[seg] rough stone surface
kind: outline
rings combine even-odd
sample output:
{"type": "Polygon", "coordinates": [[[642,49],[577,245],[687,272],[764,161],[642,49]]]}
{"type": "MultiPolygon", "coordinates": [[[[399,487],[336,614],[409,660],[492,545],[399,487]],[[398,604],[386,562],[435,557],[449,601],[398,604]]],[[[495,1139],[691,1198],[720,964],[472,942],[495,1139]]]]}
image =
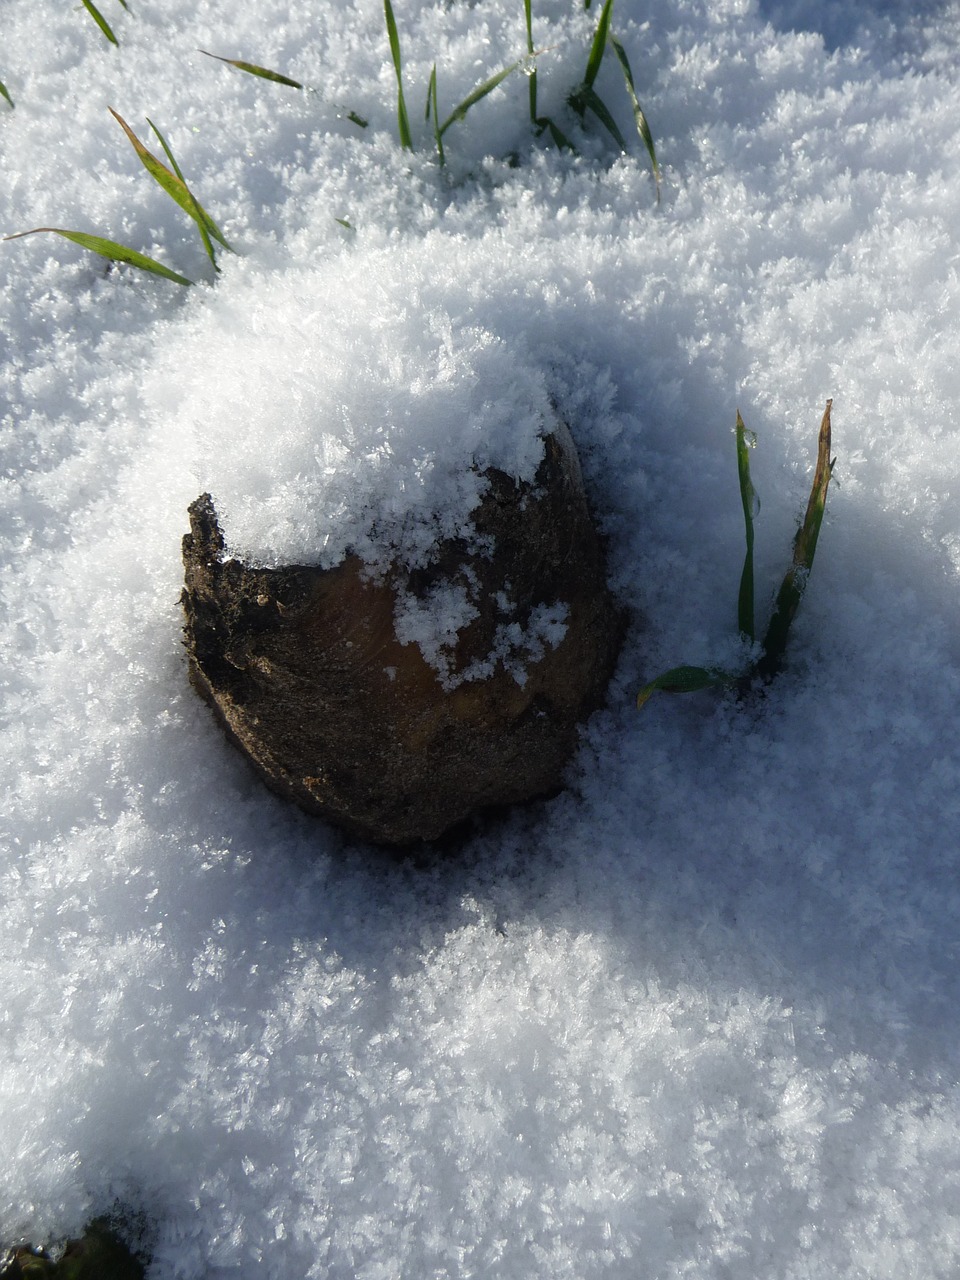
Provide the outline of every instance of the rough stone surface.
{"type": "Polygon", "coordinates": [[[489,487],[474,515],[475,547],[458,540],[443,541],[427,569],[396,568],[376,578],[352,554],[333,569],[298,566],[258,569],[224,557],[224,544],[212,499],[204,494],[190,506],[191,532],[183,539],[185,634],[192,682],[272,789],[359,836],[395,846],[435,839],[478,811],[555,793],[575,746],[578,723],[601,702],[620,645],[623,621],[606,588],[603,551],[588,510],[574,445],[565,427],[546,438],[546,452],[533,484],[518,483],[500,471],[487,472],[489,487]],[[397,638],[397,619],[452,589],[469,602],[472,619],[453,636],[439,663],[434,652],[397,638]]]}

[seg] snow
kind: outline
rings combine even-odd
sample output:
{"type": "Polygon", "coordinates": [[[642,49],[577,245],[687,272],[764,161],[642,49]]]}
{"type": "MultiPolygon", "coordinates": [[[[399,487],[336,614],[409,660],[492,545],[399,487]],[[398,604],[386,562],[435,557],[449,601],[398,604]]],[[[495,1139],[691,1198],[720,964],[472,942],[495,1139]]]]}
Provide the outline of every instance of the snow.
{"type": "MultiPolygon", "coordinates": [[[[416,152],[401,151],[382,8],[374,0],[102,6],[121,43],[110,49],[84,10],[40,0],[6,0],[0,76],[17,105],[0,104],[0,231],[52,226],[100,232],[151,254],[200,283],[188,291],[40,235],[3,244],[0,344],[3,737],[0,1130],[0,1239],[64,1237],[118,1197],[148,1212],[154,1237],[150,1280],[273,1277],[735,1278],[954,1277],[960,1269],[960,1056],[957,1045],[960,824],[960,107],[957,4],[619,0],[613,14],[665,167],[659,207],[642,145],[619,157],[596,128],[581,135],[562,102],[582,74],[596,13],[562,0],[534,4],[541,108],[578,136],[579,158],[530,138],[525,77],[514,75],[445,134],[446,169],[438,169],[421,103],[435,61],[442,112],[526,47],[519,5],[396,6],[416,152]],[[187,505],[206,488],[221,502],[230,549],[267,564],[291,556],[331,564],[352,545],[376,568],[387,546],[415,562],[441,532],[468,531],[484,464],[529,477],[554,416],[571,426],[631,629],[606,705],[588,724],[564,794],[477,831],[457,855],[400,860],[352,842],[265,793],[187,685],[178,600],[187,505]],[[756,705],[706,693],[633,705],[638,688],[670,665],[740,663],[735,608],[743,541],[733,431],[737,407],[756,436],[758,610],[762,626],[810,485],[818,423],[830,396],[838,461],[816,563],[791,636],[788,668],[756,705]],[[167,135],[188,180],[236,247],[214,285],[196,231],[141,167],[107,108],[112,105],[146,140],[148,115],[167,135]],[[197,48],[278,68],[312,87],[299,94],[202,58],[197,48]]],[[[463,601],[407,624],[440,664],[463,601]]],[[[609,57],[596,84],[628,134],[631,108],[609,57]]],[[[560,616],[514,645],[553,643],[560,616]]]]}

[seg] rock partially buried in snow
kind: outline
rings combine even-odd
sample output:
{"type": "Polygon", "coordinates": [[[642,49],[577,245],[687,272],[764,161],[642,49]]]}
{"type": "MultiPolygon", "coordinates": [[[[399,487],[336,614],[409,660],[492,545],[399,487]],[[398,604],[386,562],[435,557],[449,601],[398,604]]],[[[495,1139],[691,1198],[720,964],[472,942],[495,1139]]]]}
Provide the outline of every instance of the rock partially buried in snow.
{"type": "Polygon", "coordinates": [[[577,724],[600,703],[615,662],[622,633],[621,617],[606,587],[602,546],[588,511],[577,455],[568,431],[562,425],[545,439],[545,456],[531,485],[489,468],[485,494],[473,512],[474,538],[442,540],[426,568],[393,567],[375,575],[352,553],[334,568],[299,566],[256,568],[224,557],[224,541],[212,499],[204,494],[190,508],[191,532],[183,539],[185,632],[192,682],[272,789],[359,836],[395,846],[435,839],[480,810],[555,793],[577,742],[577,724]]]}

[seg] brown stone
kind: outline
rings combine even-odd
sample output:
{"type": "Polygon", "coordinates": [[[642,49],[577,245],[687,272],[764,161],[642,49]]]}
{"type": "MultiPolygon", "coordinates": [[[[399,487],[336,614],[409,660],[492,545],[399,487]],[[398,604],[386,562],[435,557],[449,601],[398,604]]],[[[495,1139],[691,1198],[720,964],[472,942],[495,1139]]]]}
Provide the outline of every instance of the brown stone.
{"type": "Polygon", "coordinates": [[[602,547],[588,510],[574,444],[563,427],[549,437],[534,483],[516,482],[500,470],[487,471],[488,489],[472,516],[477,539],[442,541],[427,569],[395,568],[375,577],[354,554],[335,567],[254,568],[224,557],[224,544],[211,496],[202,495],[190,507],[191,532],[184,538],[186,639],[191,681],[271,788],[360,837],[398,846],[435,838],[478,811],[554,793],[577,742],[577,724],[601,702],[620,646],[622,619],[606,588],[602,547]],[[437,590],[458,589],[474,615],[445,651],[446,665],[440,672],[415,643],[402,644],[396,634],[397,609],[427,607],[437,590]],[[537,619],[561,617],[566,627],[538,627],[537,619]]]}

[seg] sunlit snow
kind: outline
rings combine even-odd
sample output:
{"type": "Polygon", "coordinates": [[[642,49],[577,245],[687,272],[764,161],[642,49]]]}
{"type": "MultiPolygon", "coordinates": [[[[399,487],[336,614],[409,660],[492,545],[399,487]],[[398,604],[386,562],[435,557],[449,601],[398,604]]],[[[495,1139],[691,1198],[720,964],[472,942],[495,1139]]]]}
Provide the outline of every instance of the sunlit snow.
{"type": "MultiPolygon", "coordinates": [[[[596,122],[584,133],[564,102],[582,76],[598,12],[565,0],[532,0],[540,106],[578,142],[576,157],[531,132],[526,76],[514,74],[445,133],[442,170],[422,110],[434,63],[442,114],[527,47],[520,3],[395,4],[415,152],[398,146],[395,79],[380,0],[99,2],[120,43],[111,48],[83,7],[44,0],[4,0],[0,76],[15,105],[0,99],[0,234],[57,226],[121,240],[198,282],[187,290],[44,234],[0,244],[0,509],[4,796],[0,811],[0,1149],[0,1241],[63,1239],[118,1199],[150,1218],[153,1280],[466,1280],[953,1279],[960,1262],[960,5],[819,0],[616,0],[613,15],[664,165],[660,205],[615,57],[608,55],[595,85],[632,145],[622,156],[596,122]],[[262,563],[425,558],[436,537],[467,536],[487,465],[531,478],[555,420],[571,428],[630,631],[606,705],[589,721],[564,794],[480,827],[459,853],[400,860],[350,841],[266,793],[187,684],[179,602],[188,504],[209,489],[234,553],[262,563]],[[744,543],[733,430],[738,407],[756,437],[758,615],[763,626],[809,490],[820,415],[831,396],[837,464],[819,549],[781,676],[756,703],[706,693],[634,705],[639,686],[679,662],[726,667],[744,661],[735,610],[744,543]],[[215,280],[194,226],[143,169],[108,107],[149,139],[148,116],[168,138],[186,178],[237,250],[215,280]],[[303,93],[232,70],[197,49],[278,69],[308,85],[303,93]]],[[[447,601],[433,616],[397,618],[439,667],[470,601],[447,601]]],[[[503,645],[521,672],[565,622],[558,612],[503,645]]]]}

